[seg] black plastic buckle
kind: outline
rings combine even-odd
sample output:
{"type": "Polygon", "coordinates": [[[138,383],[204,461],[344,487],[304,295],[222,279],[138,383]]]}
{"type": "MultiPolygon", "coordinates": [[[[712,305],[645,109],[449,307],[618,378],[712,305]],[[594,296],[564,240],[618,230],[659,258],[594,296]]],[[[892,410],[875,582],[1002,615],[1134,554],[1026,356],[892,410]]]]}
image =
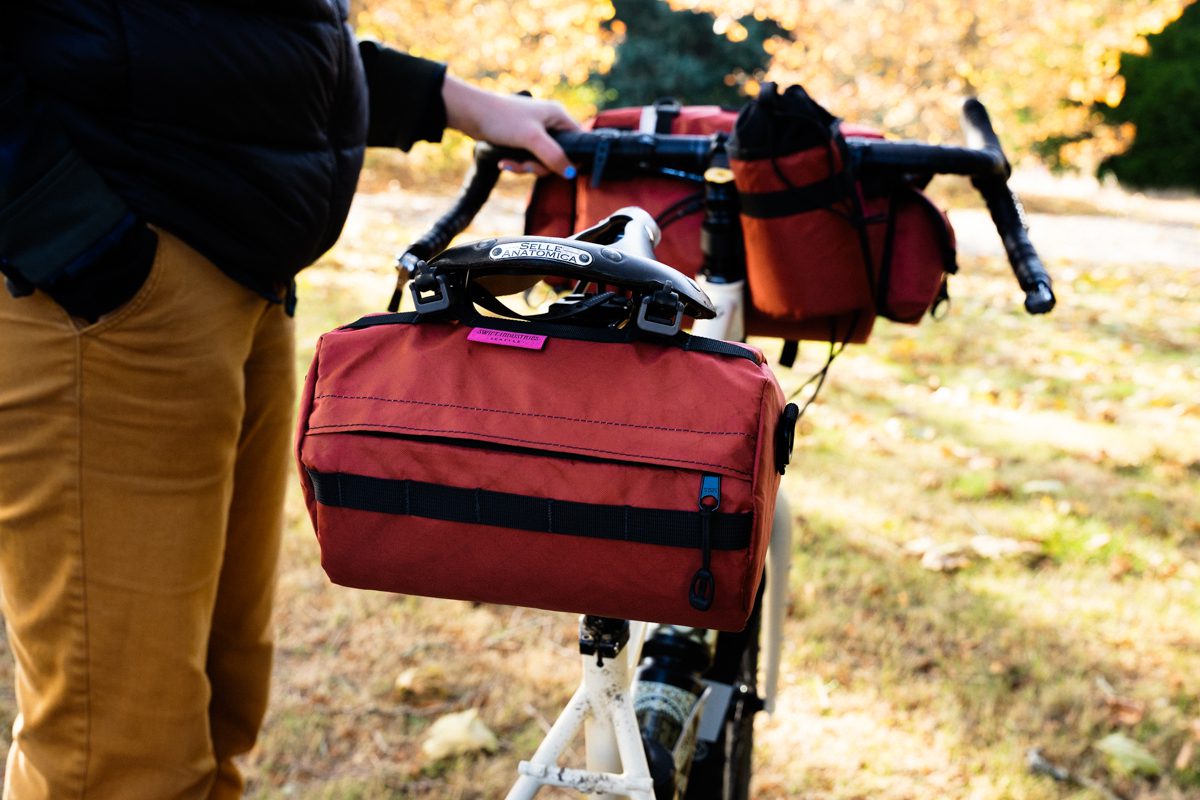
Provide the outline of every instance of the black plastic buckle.
{"type": "Polygon", "coordinates": [[[787,403],[782,412],[777,427],[775,437],[775,455],[777,470],[781,475],[785,474],[786,468],[790,463],[795,441],[795,430],[799,415],[799,409],[795,403],[787,403]]]}
{"type": "Polygon", "coordinates": [[[445,276],[418,266],[418,272],[411,282],[410,289],[416,311],[422,314],[429,314],[448,309],[451,304],[450,290],[445,276]]]}
{"type": "Polygon", "coordinates": [[[642,298],[636,322],[637,327],[646,332],[669,336],[675,336],[681,329],[684,305],[668,280],[663,288],[642,298]]]}

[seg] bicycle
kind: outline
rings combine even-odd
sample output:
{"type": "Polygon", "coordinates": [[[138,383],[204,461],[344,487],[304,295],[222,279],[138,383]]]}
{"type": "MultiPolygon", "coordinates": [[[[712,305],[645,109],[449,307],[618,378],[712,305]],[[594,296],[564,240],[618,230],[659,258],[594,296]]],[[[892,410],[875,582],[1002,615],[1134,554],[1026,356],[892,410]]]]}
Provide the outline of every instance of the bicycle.
{"type": "MultiPolygon", "coordinates": [[[[777,692],[792,532],[790,510],[781,494],[776,507],[764,581],[745,630],[733,634],[584,615],[580,623],[579,644],[583,676],[579,687],[532,757],[518,766],[519,777],[507,796],[509,800],[530,800],[544,786],[564,787],[602,798],[623,796],[638,800],[744,800],[749,797],[754,719],[759,710],[772,710],[777,692]],[[557,763],[580,729],[585,731],[587,768],[565,768],[557,763]]],[[[703,184],[707,228],[706,265],[701,282],[712,288],[716,301],[697,313],[693,333],[714,339],[742,339],[745,280],[727,260],[709,256],[723,251],[721,236],[742,235],[729,211],[736,198],[726,174],[710,168],[725,166],[724,135],[696,136],[601,130],[555,136],[583,175],[598,165],[674,175],[703,184]]],[[[1047,313],[1055,304],[1051,281],[1029,240],[1020,203],[1007,186],[1008,163],[982,103],[968,99],[963,108],[967,148],[847,137],[847,155],[862,177],[923,185],[935,174],[968,175],[987,204],[1031,314],[1047,313]]],[[[498,181],[500,158],[527,160],[528,154],[480,145],[464,188],[451,209],[399,258],[397,287],[389,309],[394,312],[407,285],[418,311],[437,311],[447,297],[427,265],[436,258],[456,260],[460,270],[485,257],[488,250],[469,245],[444,250],[453,238],[468,226],[498,181]]],[[[681,329],[682,303],[665,314],[651,306],[645,280],[634,292],[635,304],[620,294],[582,286],[554,305],[577,324],[636,325],[654,334],[672,335],[681,329]]],[[[624,209],[571,238],[652,259],[659,233],[655,221],[639,209],[624,209]]],[[[629,275],[613,272],[597,283],[632,289],[629,275]]],[[[502,242],[570,242],[542,237],[509,237],[502,242]]],[[[669,269],[663,273],[679,287],[691,279],[669,269]]],[[[659,274],[655,286],[669,293],[671,284],[659,274]]],[[[496,313],[507,313],[503,307],[485,307],[496,313]]]]}

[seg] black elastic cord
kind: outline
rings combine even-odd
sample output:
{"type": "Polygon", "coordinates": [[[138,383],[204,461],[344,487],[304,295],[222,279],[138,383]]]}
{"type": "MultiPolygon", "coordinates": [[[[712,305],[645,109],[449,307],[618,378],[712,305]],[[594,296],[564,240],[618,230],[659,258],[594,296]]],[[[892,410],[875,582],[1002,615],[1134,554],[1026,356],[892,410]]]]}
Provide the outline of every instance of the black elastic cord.
{"type": "Polygon", "coordinates": [[[829,352],[824,365],[810,377],[787,398],[789,402],[796,399],[804,389],[816,382],[812,392],[802,405],[797,416],[798,420],[816,400],[819,395],[834,360],[844,351],[852,337],[861,317],[861,310],[854,313],[847,328],[844,338],[838,343],[837,338],[837,318],[830,318],[830,325],[829,352]]]}

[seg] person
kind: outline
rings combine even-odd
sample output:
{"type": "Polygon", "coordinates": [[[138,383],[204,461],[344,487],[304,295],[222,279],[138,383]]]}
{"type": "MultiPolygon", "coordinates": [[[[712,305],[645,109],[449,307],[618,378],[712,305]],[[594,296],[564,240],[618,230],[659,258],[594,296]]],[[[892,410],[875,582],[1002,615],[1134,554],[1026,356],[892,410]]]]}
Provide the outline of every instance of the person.
{"type": "Polygon", "coordinates": [[[161,799],[239,797],[244,783],[233,759],[252,748],[266,709],[271,661],[271,599],[281,531],[295,385],[291,308],[293,276],[333,244],[346,218],[366,145],[408,148],[420,140],[437,141],[446,127],[532,152],[546,168],[567,175],[571,164],[546,131],[576,126],[557,103],[487,93],[447,75],[444,66],[352,38],[346,0],[256,0],[244,3],[198,0],[151,4],[49,1],[3,5],[0,50],[0,268],[9,291],[0,293],[0,601],[15,659],[18,715],[5,771],[5,798],[161,799]]]}

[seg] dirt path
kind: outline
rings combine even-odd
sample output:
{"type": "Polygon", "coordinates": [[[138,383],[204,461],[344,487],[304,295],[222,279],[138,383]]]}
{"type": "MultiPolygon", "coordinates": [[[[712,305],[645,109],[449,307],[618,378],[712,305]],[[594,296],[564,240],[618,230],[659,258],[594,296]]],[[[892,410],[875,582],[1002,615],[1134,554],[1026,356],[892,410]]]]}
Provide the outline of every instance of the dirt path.
{"type": "MultiPolygon", "coordinates": [[[[1029,214],[1032,240],[1051,270],[1057,264],[1118,265],[1159,265],[1183,269],[1200,268],[1200,200],[1171,200],[1151,198],[1102,189],[1085,192],[1092,183],[1075,188],[1075,183],[1056,183],[1057,199],[1094,207],[1098,213],[1029,214]]],[[[448,205],[442,196],[397,192],[361,195],[355,201],[355,221],[367,227],[391,221],[399,208],[404,210],[404,221],[415,226],[432,219],[448,205]]],[[[961,252],[965,256],[1001,256],[1002,246],[986,210],[980,209],[956,209],[950,212],[961,252]]],[[[519,191],[496,196],[485,207],[473,229],[493,233],[517,233],[523,224],[524,198],[519,191]]],[[[1032,177],[1019,177],[1013,181],[1019,192],[1040,199],[1049,188],[1032,177]]]]}
{"type": "MultiPolygon", "coordinates": [[[[1200,225],[1183,221],[1154,221],[1117,216],[1030,214],[1029,219],[1031,239],[1049,268],[1060,262],[1095,265],[1158,265],[1182,269],[1200,268],[1200,225]]],[[[986,210],[960,209],[950,212],[962,255],[971,256],[997,256],[1003,254],[1000,241],[986,210]]]]}

